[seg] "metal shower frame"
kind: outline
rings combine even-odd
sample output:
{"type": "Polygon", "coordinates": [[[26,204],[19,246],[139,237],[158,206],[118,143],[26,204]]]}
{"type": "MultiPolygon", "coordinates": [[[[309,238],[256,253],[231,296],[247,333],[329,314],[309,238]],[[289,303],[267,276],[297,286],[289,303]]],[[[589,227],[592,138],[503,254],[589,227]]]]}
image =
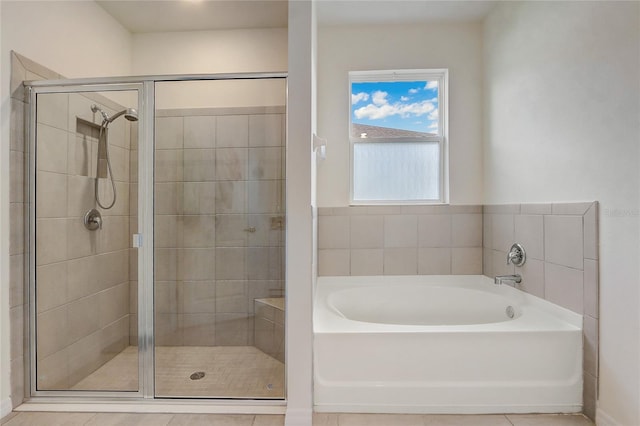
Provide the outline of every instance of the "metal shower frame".
{"type": "MultiPolygon", "coordinates": [[[[25,214],[28,249],[26,253],[28,260],[25,264],[25,279],[28,279],[29,317],[28,329],[29,363],[25,371],[25,384],[32,402],[39,403],[126,403],[165,404],[169,401],[178,404],[202,404],[234,407],[247,413],[250,406],[255,410],[273,414],[283,413],[286,402],[286,388],[284,399],[245,399],[155,398],[154,327],[153,297],[154,293],[154,239],[153,195],[154,191],[154,153],[155,83],[164,82],[253,80],[284,79],[286,98],[287,72],[264,73],[200,74],[136,76],[29,81],[24,83],[28,94],[28,171],[25,176],[28,193],[29,206],[25,214]],[[35,241],[36,219],[35,210],[36,192],[36,98],[38,94],[59,93],[130,91],[137,91],[139,119],[138,123],[139,159],[138,176],[139,194],[146,194],[138,198],[138,234],[143,235],[143,243],[138,249],[138,391],[111,391],[37,390],[36,375],[36,322],[35,241]]],[[[287,374],[285,361],[285,384],[287,374]]]]}

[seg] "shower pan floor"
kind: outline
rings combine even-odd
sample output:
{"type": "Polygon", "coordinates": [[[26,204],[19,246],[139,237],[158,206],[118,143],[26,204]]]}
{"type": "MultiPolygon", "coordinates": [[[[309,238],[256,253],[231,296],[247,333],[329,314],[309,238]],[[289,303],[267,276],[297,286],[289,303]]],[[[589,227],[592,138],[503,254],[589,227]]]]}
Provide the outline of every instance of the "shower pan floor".
{"type": "MultiPolygon", "coordinates": [[[[155,393],[157,397],[218,398],[284,398],[284,364],[252,346],[229,346],[207,347],[185,346],[162,346],[156,348],[155,357],[155,393]],[[189,377],[195,372],[205,372],[204,377],[194,381],[189,377]]],[[[129,390],[134,391],[138,389],[138,347],[129,346],[100,368],[74,386],[72,390],[129,390]]]]}

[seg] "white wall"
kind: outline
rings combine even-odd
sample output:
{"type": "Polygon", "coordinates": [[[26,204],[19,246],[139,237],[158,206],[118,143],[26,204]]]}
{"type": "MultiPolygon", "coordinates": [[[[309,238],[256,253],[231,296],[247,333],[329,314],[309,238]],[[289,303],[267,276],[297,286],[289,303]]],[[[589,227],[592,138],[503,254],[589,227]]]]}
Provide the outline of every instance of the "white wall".
{"type": "Polygon", "coordinates": [[[0,402],[4,402],[10,395],[9,372],[9,308],[8,304],[9,276],[9,185],[10,51],[14,50],[39,63],[68,77],[78,77],[124,75],[130,73],[131,35],[109,15],[93,2],[79,1],[71,2],[43,1],[4,1],[0,2],[1,15],[0,80],[1,117],[0,136],[0,324],[0,353],[1,357],[0,392],[0,402]]]}
{"type": "Polygon", "coordinates": [[[455,204],[473,204],[482,202],[482,74],[482,29],[479,23],[430,24],[419,25],[388,25],[320,27],[318,37],[318,135],[328,140],[327,159],[318,165],[318,207],[348,206],[349,202],[349,145],[348,134],[349,102],[348,71],[365,70],[449,68],[450,156],[450,203],[455,204]]]}
{"type": "MultiPolygon", "coordinates": [[[[276,28],[274,29],[251,29],[137,34],[133,35],[133,74],[138,75],[169,74],[206,74],[229,73],[281,72],[287,71],[287,28],[276,28]]],[[[163,83],[157,99],[157,108],[239,107],[248,106],[285,105],[285,96],[281,82],[263,82],[215,82],[163,83]]]]}
{"type": "Polygon", "coordinates": [[[600,372],[599,417],[608,416],[621,425],[640,425],[639,358],[639,302],[640,273],[638,269],[640,218],[639,148],[640,130],[640,2],[506,2],[499,5],[484,22],[485,66],[485,180],[485,203],[516,203],[600,200],[600,372]]]}

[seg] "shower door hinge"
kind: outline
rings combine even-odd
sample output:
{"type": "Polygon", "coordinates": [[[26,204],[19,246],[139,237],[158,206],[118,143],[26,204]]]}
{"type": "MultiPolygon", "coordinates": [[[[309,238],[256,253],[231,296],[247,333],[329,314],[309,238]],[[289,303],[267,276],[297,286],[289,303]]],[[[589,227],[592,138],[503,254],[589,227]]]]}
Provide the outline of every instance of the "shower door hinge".
{"type": "Polygon", "coordinates": [[[135,248],[139,248],[143,246],[143,235],[141,234],[133,234],[133,247],[135,248]]]}

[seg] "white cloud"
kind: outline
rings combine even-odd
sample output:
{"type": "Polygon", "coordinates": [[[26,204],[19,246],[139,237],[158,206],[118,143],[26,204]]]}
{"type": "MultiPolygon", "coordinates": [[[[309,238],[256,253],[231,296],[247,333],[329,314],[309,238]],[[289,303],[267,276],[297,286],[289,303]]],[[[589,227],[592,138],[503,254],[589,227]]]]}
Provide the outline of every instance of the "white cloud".
{"type": "Polygon", "coordinates": [[[439,117],[438,109],[434,109],[430,114],[429,112],[428,119],[431,120],[435,120],[437,121],[439,117]]]}
{"type": "Polygon", "coordinates": [[[374,105],[381,106],[386,105],[388,102],[386,98],[389,94],[386,92],[381,91],[377,91],[372,94],[372,101],[374,105]]]}
{"type": "Polygon", "coordinates": [[[360,102],[361,101],[366,101],[369,99],[369,95],[368,94],[364,92],[359,92],[361,93],[353,94],[351,95],[352,101],[352,105],[354,105],[360,102]]]}
{"type": "Polygon", "coordinates": [[[424,90],[434,89],[438,88],[438,82],[436,81],[428,81],[424,88],[426,89],[424,90]]]}
{"type": "Polygon", "coordinates": [[[354,115],[359,119],[366,118],[372,120],[384,119],[384,118],[395,115],[399,115],[403,117],[414,116],[420,116],[428,114],[432,112],[436,109],[432,102],[426,101],[419,102],[408,104],[399,102],[392,105],[388,104],[384,97],[385,104],[375,104],[376,100],[375,93],[373,99],[374,103],[366,106],[359,108],[354,111],[354,115]]]}
{"type": "Polygon", "coordinates": [[[420,89],[418,88],[414,88],[416,89],[410,89],[407,91],[411,94],[415,94],[418,93],[420,89]]]}
{"type": "Polygon", "coordinates": [[[405,96],[401,96],[400,100],[403,102],[405,102],[409,100],[410,98],[405,96]]]}
{"type": "Polygon", "coordinates": [[[439,131],[438,130],[438,123],[437,121],[432,123],[427,127],[427,130],[435,132],[439,131]]]}

